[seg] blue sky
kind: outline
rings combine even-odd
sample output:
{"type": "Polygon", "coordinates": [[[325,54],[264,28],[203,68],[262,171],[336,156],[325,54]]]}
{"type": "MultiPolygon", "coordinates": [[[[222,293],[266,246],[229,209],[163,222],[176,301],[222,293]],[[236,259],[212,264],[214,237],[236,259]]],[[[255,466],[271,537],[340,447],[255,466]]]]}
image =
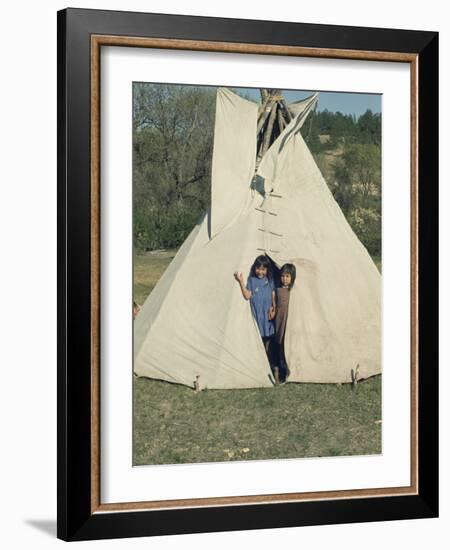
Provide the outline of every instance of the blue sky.
{"type": "MultiPolygon", "coordinates": [[[[339,92],[320,92],[317,110],[321,111],[326,110],[333,112],[339,111],[344,114],[353,114],[357,117],[363,114],[369,109],[376,114],[381,112],[381,94],[370,94],[339,92]]],[[[288,103],[303,99],[311,95],[315,91],[283,90],[282,92],[288,103]]],[[[260,94],[259,89],[245,88],[233,88],[247,94],[253,99],[260,100],[260,94]]]]}

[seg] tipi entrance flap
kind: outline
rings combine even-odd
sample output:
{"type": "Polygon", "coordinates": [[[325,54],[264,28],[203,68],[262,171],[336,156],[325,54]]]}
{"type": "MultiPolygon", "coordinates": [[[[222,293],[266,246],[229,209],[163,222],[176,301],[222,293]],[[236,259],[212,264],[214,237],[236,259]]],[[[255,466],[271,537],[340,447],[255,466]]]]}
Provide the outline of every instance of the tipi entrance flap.
{"type": "MultiPolygon", "coordinates": [[[[139,375],[187,385],[193,387],[198,375],[200,388],[242,388],[271,387],[270,369],[261,339],[248,303],[243,298],[233,275],[234,269],[248,270],[255,256],[256,243],[250,240],[249,235],[258,236],[242,218],[211,240],[202,238],[206,230],[206,219],[203,223],[187,254],[179,265],[161,305],[155,311],[150,330],[135,360],[135,372],[139,375]]],[[[141,320],[141,313],[135,320],[135,330],[139,332],[141,320]]],[[[152,302],[151,294],[147,301],[152,302]]]]}
{"type": "Polygon", "coordinates": [[[258,105],[250,101],[244,99],[225,88],[221,88],[217,91],[213,157],[212,166],[210,238],[212,238],[233,221],[245,207],[249,194],[249,189],[254,173],[256,157],[256,129],[258,105]]]}
{"type": "Polygon", "coordinates": [[[296,282],[290,293],[288,314],[286,326],[285,345],[286,358],[290,371],[290,381],[305,381],[304,367],[306,363],[309,369],[314,368],[319,371],[318,377],[323,367],[324,361],[331,364],[334,359],[333,331],[332,327],[334,323],[329,317],[329,312],[323,303],[322,288],[318,266],[313,260],[299,258],[289,261],[296,266],[296,282]]]}

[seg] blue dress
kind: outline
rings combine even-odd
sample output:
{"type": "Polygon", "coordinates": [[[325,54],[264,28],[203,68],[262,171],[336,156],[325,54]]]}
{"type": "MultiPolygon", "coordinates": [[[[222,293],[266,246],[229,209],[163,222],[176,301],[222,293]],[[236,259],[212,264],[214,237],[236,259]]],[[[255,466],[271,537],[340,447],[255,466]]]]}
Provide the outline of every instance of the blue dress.
{"type": "Polygon", "coordinates": [[[262,280],[256,277],[250,276],[247,282],[247,288],[252,294],[250,301],[251,309],[258,326],[260,333],[262,337],[269,337],[274,335],[274,325],[273,321],[268,319],[268,312],[272,305],[272,293],[274,290],[274,284],[265,277],[262,280]]]}

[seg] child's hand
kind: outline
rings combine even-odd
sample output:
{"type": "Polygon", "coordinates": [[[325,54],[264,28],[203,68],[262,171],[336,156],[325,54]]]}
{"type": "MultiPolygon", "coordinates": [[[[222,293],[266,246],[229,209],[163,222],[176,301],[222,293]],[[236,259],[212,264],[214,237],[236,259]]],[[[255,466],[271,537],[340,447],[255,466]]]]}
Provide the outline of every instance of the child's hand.
{"type": "Polygon", "coordinates": [[[236,271],[234,274],[234,277],[238,282],[243,283],[243,276],[241,272],[236,271]]]}
{"type": "Polygon", "coordinates": [[[275,308],[272,306],[271,306],[268,313],[268,318],[269,320],[273,320],[274,319],[276,315],[275,308]]]}

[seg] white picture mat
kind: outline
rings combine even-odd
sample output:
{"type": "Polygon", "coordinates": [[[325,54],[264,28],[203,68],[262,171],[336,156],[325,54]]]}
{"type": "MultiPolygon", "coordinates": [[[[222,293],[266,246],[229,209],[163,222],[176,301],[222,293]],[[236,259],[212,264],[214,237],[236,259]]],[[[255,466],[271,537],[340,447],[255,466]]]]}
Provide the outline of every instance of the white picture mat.
{"type": "Polygon", "coordinates": [[[402,486],[410,485],[410,142],[410,72],[408,64],[175,51],[133,48],[103,47],[101,61],[101,198],[102,202],[101,255],[101,499],[103,503],[283,493],[402,486]],[[383,376],[382,380],[383,422],[383,454],[374,456],[283,460],[283,476],[273,474],[279,470],[279,460],[132,467],[132,335],[131,306],[133,297],[132,258],[132,81],[277,88],[288,89],[382,93],[383,225],[383,376]]]}

